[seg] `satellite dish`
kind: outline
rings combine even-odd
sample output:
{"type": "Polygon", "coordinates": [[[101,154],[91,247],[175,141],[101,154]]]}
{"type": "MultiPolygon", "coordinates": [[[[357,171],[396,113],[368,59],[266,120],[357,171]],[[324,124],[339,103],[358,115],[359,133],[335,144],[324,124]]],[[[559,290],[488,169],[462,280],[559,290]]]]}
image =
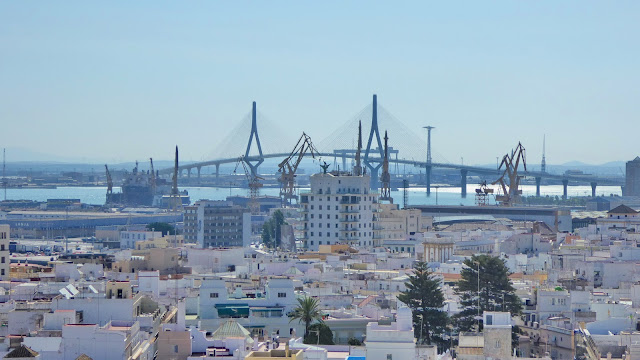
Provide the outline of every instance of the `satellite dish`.
{"type": "Polygon", "coordinates": [[[88,288],[92,293],[97,294],[98,294],[98,292],[93,285],[89,285],[88,288]]]}

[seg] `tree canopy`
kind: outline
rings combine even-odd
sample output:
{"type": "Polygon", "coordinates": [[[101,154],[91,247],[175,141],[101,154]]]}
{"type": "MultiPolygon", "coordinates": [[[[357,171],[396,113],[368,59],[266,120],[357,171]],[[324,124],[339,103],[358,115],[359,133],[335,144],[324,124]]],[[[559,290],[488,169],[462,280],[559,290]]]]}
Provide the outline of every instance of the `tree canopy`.
{"type": "Polygon", "coordinates": [[[463,262],[465,266],[461,272],[461,279],[458,283],[455,290],[460,297],[460,302],[463,310],[454,317],[459,331],[470,331],[475,328],[482,330],[482,319],[476,319],[477,315],[482,316],[483,311],[509,311],[513,317],[522,313],[522,304],[520,298],[515,294],[515,290],[509,278],[510,273],[503,260],[498,257],[483,254],[475,255],[463,262]]]}
{"type": "Polygon", "coordinates": [[[281,210],[276,210],[271,217],[263,224],[261,237],[264,244],[268,247],[276,248],[280,246],[281,240],[281,225],[287,224],[284,219],[284,215],[281,210]]]}
{"type": "Polygon", "coordinates": [[[320,311],[319,306],[318,300],[312,297],[305,297],[303,298],[297,298],[298,304],[293,310],[289,316],[291,321],[297,320],[305,323],[305,333],[303,338],[306,339],[309,335],[309,331],[311,323],[315,321],[322,323],[322,315],[320,311]]]}
{"type": "Polygon", "coordinates": [[[322,323],[317,323],[309,326],[309,333],[304,339],[304,343],[313,345],[317,344],[322,345],[334,345],[333,337],[333,333],[331,329],[326,324],[322,323]],[[320,336],[318,340],[318,335],[317,331],[319,331],[320,336]]]}
{"type": "Polygon", "coordinates": [[[440,282],[429,269],[426,262],[417,262],[414,268],[413,275],[409,275],[409,281],[405,283],[406,289],[398,296],[398,300],[406,304],[413,311],[413,320],[415,336],[420,343],[446,345],[443,337],[446,331],[447,325],[449,320],[448,315],[443,309],[444,305],[444,296],[442,291],[440,282]]]}

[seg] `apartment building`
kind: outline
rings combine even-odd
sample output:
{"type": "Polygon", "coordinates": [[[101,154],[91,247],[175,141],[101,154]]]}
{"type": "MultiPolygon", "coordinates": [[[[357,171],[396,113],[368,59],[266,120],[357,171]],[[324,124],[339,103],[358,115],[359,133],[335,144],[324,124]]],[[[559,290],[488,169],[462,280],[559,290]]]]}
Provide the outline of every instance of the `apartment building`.
{"type": "Polygon", "coordinates": [[[303,207],[302,211],[304,239],[305,247],[310,250],[317,251],[320,245],[346,244],[363,247],[373,247],[374,231],[374,215],[378,201],[378,194],[370,191],[370,176],[366,174],[358,176],[343,172],[316,173],[310,177],[310,191],[300,195],[300,202],[303,207]]]}
{"type": "Polygon", "coordinates": [[[250,212],[247,208],[234,205],[230,202],[226,201],[219,201],[201,200],[190,206],[185,207],[184,223],[185,239],[187,241],[196,242],[200,248],[223,247],[238,246],[245,247],[250,245],[251,233],[251,216],[250,212]]]}

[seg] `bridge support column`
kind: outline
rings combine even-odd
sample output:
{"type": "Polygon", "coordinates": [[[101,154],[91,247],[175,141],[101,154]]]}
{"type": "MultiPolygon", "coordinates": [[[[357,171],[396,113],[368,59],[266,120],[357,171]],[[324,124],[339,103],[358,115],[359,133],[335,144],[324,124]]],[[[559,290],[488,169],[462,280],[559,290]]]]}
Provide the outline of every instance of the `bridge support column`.
{"type": "Polygon", "coordinates": [[[216,164],[215,166],[216,170],[216,179],[220,178],[219,177],[219,170],[220,164],[216,164]]]}
{"type": "Polygon", "coordinates": [[[191,170],[193,169],[189,168],[187,170],[187,177],[190,178],[191,176],[191,170]]]}
{"type": "Polygon", "coordinates": [[[595,198],[596,196],[596,191],[597,183],[595,182],[591,182],[592,196],[593,197],[595,198]]]}
{"type": "Polygon", "coordinates": [[[348,171],[346,163],[346,158],[344,155],[342,158],[342,170],[344,171],[348,171]]]}
{"type": "Polygon", "coordinates": [[[461,170],[461,195],[464,199],[466,197],[467,193],[467,176],[468,170],[463,170],[465,169],[461,170]]]}
{"type": "Polygon", "coordinates": [[[564,179],[562,180],[563,188],[563,199],[567,200],[566,199],[568,198],[568,184],[569,180],[568,179],[564,179]]]}
{"type": "Polygon", "coordinates": [[[540,192],[541,186],[541,177],[537,177],[535,178],[536,186],[536,196],[539,197],[541,196],[541,190],[540,192]]]}
{"type": "Polygon", "coordinates": [[[432,167],[431,165],[427,165],[425,169],[425,173],[426,193],[427,196],[430,196],[431,190],[430,185],[431,187],[431,177],[432,167]]]}
{"type": "Polygon", "coordinates": [[[379,190],[380,184],[379,176],[378,172],[378,168],[374,168],[370,170],[370,188],[373,190],[379,190]]]}

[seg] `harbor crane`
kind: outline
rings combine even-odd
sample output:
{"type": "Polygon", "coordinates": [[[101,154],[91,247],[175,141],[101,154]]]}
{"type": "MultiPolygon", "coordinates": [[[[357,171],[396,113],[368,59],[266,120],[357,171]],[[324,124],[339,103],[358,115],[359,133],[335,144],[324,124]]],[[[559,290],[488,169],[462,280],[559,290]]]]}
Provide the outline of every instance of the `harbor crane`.
{"type": "Polygon", "coordinates": [[[388,138],[387,131],[385,131],[384,142],[384,157],[382,169],[382,173],[380,179],[382,184],[381,191],[381,195],[378,200],[382,200],[389,201],[389,203],[393,204],[393,199],[391,196],[391,189],[390,187],[391,179],[389,171],[388,146],[388,138]]]}
{"type": "Polygon", "coordinates": [[[314,160],[319,156],[319,152],[312,143],[311,139],[307,134],[303,132],[291,153],[279,165],[281,187],[280,194],[284,204],[291,205],[291,199],[297,199],[297,195],[295,195],[295,174],[304,156],[305,156],[308,151],[314,160]]]}
{"type": "Polygon", "coordinates": [[[170,207],[172,211],[176,212],[182,210],[183,206],[181,197],[179,191],[178,186],[179,164],[179,159],[178,146],[176,146],[175,151],[174,169],[173,173],[172,186],[170,198],[170,207]]]}
{"type": "Polygon", "coordinates": [[[244,155],[238,158],[233,174],[236,174],[239,166],[242,165],[243,170],[248,182],[249,191],[250,199],[249,204],[249,208],[252,214],[256,214],[259,213],[259,202],[258,204],[259,189],[264,185],[259,181],[265,179],[252,173],[249,169],[245,161],[244,155]]]}
{"type": "Polygon", "coordinates": [[[156,175],[154,171],[153,160],[154,159],[150,158],[150,176],[151,188],[152,194],[156,195],[156,175]]]}
{"type": "Polygon", "coordinates": [[[504,165],[504,171],[499,179],[493,182],[492,185],[499,184],[503,194],[496,195],[496,200],[503,206],[512,206],[521,202],[521,198],[522,190],[519,189],[521,177],[518,172],[520,163],[521,161],[525,171],[527,171],[526,162],[525,149],[520,142],[519,142],[516,148],[509,153],[505,154],[498,168],[498,169],[502,169],[504,165]]]}
{"type": "Polygon", "coordinates": [[[112,176],[111,175],[108,167],[106,163],[105,166],[107,182],[107,195],[108,195],[112,194],[113,184],[112,176]]]}

